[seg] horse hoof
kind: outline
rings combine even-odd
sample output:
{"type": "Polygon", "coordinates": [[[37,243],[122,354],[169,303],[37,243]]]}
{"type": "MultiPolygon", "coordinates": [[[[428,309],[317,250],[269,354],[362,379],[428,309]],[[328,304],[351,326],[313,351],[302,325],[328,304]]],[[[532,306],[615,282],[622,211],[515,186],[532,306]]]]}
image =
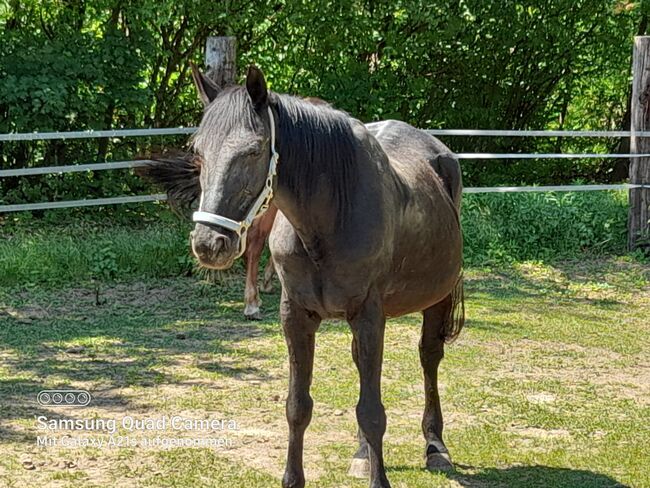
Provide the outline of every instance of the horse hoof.
{"type": "Polygon", "coordinates": [[[348,474],[352,477],[357,478],[370,478],[370,466],[369,459],[365,458],[353,458],[351,464],[348,474]]]}
{"type": "Polygon", "coordinates": [[[430,471],[439,472],[447,472],[452,471],[454,467],[450,457],[448,453],[435,452],[427,455],[426,460],[426,469],[430,471]]]}
{"type": "Polygon", "coordinates": [[[298,474],[290,472],[285,472],[282,482],[282,488],[305,488],[305,479],[303,474],[298,474]]]}
{"type": "Polygon", "coordinates": [[[255,304],[246,304],[244,311],[244,315],[247,320],[253,320],[257,321],[262,320],[262,316],[260,307],[258,302],[255,304]]]}
{"type": "Polygon", "coordinates": [[[248,320],[255,321],[261,321],[263,318],[261,312],[262,311],[257,310],[256,312],[249,314],[245,314],[245,318],[248,320]]]}

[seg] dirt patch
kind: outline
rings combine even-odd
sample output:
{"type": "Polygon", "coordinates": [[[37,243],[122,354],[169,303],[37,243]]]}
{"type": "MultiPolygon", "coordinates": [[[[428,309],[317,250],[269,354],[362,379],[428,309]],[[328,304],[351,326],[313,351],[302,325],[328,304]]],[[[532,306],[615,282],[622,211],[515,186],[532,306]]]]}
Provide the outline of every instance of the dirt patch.
{"type": "Polygon", "coordinates": [[[543,439],[549,439],[568,438],[572,436],[569,431],[565,429],[546,429],[535,427],[512,427],[510,431],[524,437],[543,439]]]}

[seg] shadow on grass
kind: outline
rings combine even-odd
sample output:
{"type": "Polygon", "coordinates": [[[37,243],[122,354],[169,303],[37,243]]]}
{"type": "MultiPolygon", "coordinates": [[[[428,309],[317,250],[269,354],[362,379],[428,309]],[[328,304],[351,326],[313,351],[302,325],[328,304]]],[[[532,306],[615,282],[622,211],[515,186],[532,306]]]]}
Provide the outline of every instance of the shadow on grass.
{"type": "MultiPolygon", "coordinates": [[[[1,378],[0,383],[0,439],[6,442],[20,442],[34,444],[38,435],[43,433],[25,428],[17,428],[13,425],[9,425],[7,422],[18,420],[31,420],[41,416],[52,418],[53,413],[74,420],[79,419],[75,407],[53,407],[49,408],[41,406],[37,400],[38,392],[44,389],[43,382],[13,378],[1,378]]],[[[100,405],[107,403],[128,406],[128,401],[124,398],[111,392],[99,392],[93,403],[100,405]]]]}
{"type": "MultiPolygon", "coordinates": [[[[470,475],[458,471],[446,474],[447,477],[464,487],[473,488],[485,487],[536,488],[627,488],[627,486],[606,475],[585,470],[545,466],[540,465],[503,468],[475,468],[471,466],[456,465],[463,470],[473,471],[470,475]]],[[[409,466],[396,466],[387,468],[387,472],[405,472],[419,470],[409,466]]]]}
{"type": "Polygon", "coordinates": [[[146,389],[178,383],[179,379],[169,372],[169,367],[178,364],[188,364],[215,375],[208,380],[218,386],[220,377],[270,379],[270,375],[256,366],[256,361],[268,357],[262,352],[251,352],[240,346],[239,341],[280,333],[276,324],[278,296],[265,296],[265,315],[269,319],[254,323],[243,321],[240,286],[227,288],[199,283],[194,280],[175,279],[149,284],[119,284],[105,290],[105,304],[97,307],[92,289],[38,290],[12,293],[0,289],[0,436],[17,441],[33,441],[33,435],[15,424],[19,420],[30,420],[39,415],[51,416],[53,411],[41,407],[35,400],[41,389],[74,388],[88,389],[93,395],[93,405],[127,410],[134,406],[124,388],[133,387],[146,389]]]}
{"type": "Polygon", "coordinates": [[[473,294],[498,300],[515,300],[544,298],[552,295],[558,304],[578,303],[593,306],[599,309],[616,312],[626,306],[625,302],[612,297],[590,298],[577,291],[576,287],[609,289],[616,292],[637,293],[640,286],[646,285],[650,278],[650,267],[644,264],[615,258],[602,258],[589,261],[564,261],[544,265],[545,273],[533,267],[528,269],[525,265],[514,267],[508,267],[500,271],[491,270],[488,277],[479,272],[478,276],[468,276],[465,281],[469,300],[473,294]]]}
{"type": "Polygon", "coordinates": [[[468,487],[485,486],[506,486],[510,488],[546,488],[550,487],[557,488],[601,488],[626,487],[609,476],[585,470],[562,468],[536,465],[534,466],[520,466],[500,469],[496,468],[484,468],[475,474],[469,475],[451,474],[450,478],[455,480],[462,486],[468,487]]]}

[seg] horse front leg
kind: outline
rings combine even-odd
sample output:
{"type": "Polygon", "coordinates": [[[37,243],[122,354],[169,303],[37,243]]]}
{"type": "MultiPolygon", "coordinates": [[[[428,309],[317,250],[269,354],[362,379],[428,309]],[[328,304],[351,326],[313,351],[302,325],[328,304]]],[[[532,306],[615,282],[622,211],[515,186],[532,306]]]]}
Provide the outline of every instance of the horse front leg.
{"type": "Polygon", "coordinates": [[[265,293],[272,293],[273,289],[273,285],[272,281],[275,270],[273,260],[270,255],[263,273],[263,278],[262,283],[260,286],[260,290],[265,293]]]}
{"type": "Polygon", "coordinates": [[[315,334],[322,320],[318,315],[308,311],[291,301],[283,291],[281,306],[281,318],[288,350],[290,363],[290,370],[289,391],[286,403],[286,414],[289,427],[289,439],[286,468],[282,482],[283,488],[304,488],[305,482],[303,463],[304,433],[311,420],[313,401],[310,395],[310,389],[312,376],[315,344],[315,334]]]}
{"type": "Polygon", "coordinates": [[[364,449],[366,446],[369,460],[370,488],[390,488],[390,484],[386,476],[383,457],[383,438],[386,428],[386,419],[385,410],[381,400],[381,376],[383,357],[383,348],[385,324],[385,319],[381,302],[377,293],[372,291],[358,311],[347,318],[353,333],[352,353],[360,375],[360,395],[356,410],[359,429],[360,450],[356,453],[363,459],[364,449]]]}
{"type": "MultiPolygon", "coordinates": [[[[349,475],[356,478],[369,478],[370,474],[369,452],[368,443],[359,427],[357,433],[357,438],[359,446],[353,457],[348,474],[349,475]]],[[[352,356],[355,364],[359,370],[358,346],[356,340],[353,336],[351,349],[352,351],[352,356]]]]}

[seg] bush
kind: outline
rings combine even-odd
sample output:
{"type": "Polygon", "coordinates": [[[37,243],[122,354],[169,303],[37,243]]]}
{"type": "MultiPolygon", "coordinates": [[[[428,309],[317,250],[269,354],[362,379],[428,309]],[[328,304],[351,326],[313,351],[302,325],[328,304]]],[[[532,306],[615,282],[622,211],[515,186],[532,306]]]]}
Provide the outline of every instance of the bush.
{"type": "MultiPolygon", "coordinates": [[[[33,222],[19,221],[5,224],[0,242],[0,286],[51,285],[72,284],[93,279],[107,281],[166,277],[190,274],[194,269],[194,260],[190,254],[188,239],[191,224],[178,221],[170,212],[155,205],[145,212],[141,204],[132,209],[140,218],[131,220],[103,215],[101,226],[87,218],[72,225],[64,219],[41,220],[35,233],[33,222]]],[[[585,254],[615,254],[626,252],[627,192],[580,192],[552,193],[542,193],[465,195],[462,216],[465,244],[465,264],[469,266],[490,265],[518,260],[546,260],[579,256],[585,254]]],[[[60,211],[64,215],[78,215],[83,209],[60,211]]],[[[88,209],[90,216],[99,209],[88,209]]]]}
{"type": "Polygon", "coordinates": [[[516,260],[535,260],[575,256],[583,252],[599,254],[624,252],[626,243],[627,193],[619,191],[599,191],[595,192],[560,192],[497,194],[471,194],[464,197],[462,212],[466,264],[474,265],[516,260]]]}

